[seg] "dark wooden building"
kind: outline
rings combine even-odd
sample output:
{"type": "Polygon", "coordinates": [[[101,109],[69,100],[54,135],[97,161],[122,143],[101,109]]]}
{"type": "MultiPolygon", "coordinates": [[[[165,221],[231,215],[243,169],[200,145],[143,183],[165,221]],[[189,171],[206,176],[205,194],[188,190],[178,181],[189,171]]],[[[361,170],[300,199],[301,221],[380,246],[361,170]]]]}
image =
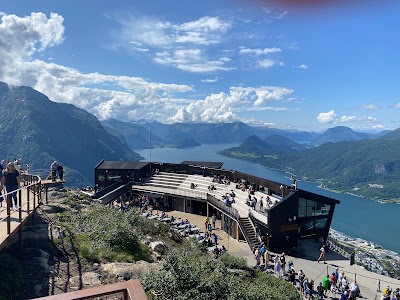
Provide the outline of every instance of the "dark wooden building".
{"type": "Polygon", "coordinates": [[[145,177],[149,173],[150,169],[150,162],[118,161],[106,161],[102,160],[95,168],[95,186],[99,188],[104,188],[111,185],[116,182],[121,182],[125,183],[130,181],[134,181],[138,182],[140,179],[145,177]]]}

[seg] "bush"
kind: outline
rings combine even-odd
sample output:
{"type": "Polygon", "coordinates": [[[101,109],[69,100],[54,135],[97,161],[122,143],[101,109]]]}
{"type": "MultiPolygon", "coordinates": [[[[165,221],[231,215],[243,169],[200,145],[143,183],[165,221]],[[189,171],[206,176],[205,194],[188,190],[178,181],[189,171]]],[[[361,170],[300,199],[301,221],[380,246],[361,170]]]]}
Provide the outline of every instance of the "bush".
{"type": "Polygon", "coordinates": [[[236,276],[230,273],[228,269],[232,266],[248,268],[241,259],[234,258],[225,253],[219,260],[205,253],[189,242],[187,251],[181,251],[171,250],[166,256],[161,269],[153,270],[141,278],[141,282],[150,299],[154,298],[156,294],[158,299],[258,299],[268,299],[299,300],[300,296],[295,287],[281,279],[258,272],[252,278],[244,278],[236,276]]]}
{"type": "Polygon", "coordinates": [[[68,212],[59,215],[60,219],[60,223],[66,227],[70,233],[70,241],[75,244],[81,256],[88,260],[95,261],[99,261],[103,259],[122,261],[145,260],[149,261],[148,247],[139,244],[139,239],[145,231],[145,220],[133,209],[126,212],[109,208],[99,204],[92,204],[88,210],[68,212]]]}

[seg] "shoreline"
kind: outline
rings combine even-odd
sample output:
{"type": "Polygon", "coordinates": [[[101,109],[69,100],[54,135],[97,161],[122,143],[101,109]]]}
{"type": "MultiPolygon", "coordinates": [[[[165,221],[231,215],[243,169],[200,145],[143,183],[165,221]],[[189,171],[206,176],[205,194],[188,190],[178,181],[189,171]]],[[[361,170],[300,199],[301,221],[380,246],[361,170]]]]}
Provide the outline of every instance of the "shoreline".
{"type": "MultiPolygon", "coordinates": [[[[351,192],[336,190],[327,187],[322,184],[324,183],[320,180],[328,180],[326,179],[319,179],[315,181],[298,179],[297,181],[306,182],[316,184],[318,188],[334,193],[345,194],[358,197],[360,198],[367,199],[371,201],[375,201],[384,204],[392,203],[393,204],[400,204],[400,199],[392,200],[380,199],[376,199],[362,195],[356,194],[351,192]]],[[[223,156],[230,158],[248,162],[257,164],[258,165],[269,169],[286,173],[294,176],[298,176],[296,174],[291,172],[287,170],[271,167],[260,164],[262,163],[252,161],[237,157],[218,153],[222,151],[218,151],[217,154],[223,156]]]]}

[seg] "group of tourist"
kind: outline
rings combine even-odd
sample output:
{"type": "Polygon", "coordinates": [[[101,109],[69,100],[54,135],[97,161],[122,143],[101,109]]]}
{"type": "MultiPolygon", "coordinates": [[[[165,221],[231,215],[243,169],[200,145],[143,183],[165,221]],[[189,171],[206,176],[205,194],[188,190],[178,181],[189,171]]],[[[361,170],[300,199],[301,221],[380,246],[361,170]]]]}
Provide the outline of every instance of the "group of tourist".
{"type": "Polygon", "coordinates": [[[230,180],[227,176],[215,175],[214,176],[212,180],[212,182],[214,182],[220,184],[230,185],[230,180]]]}
{"type": "Polygon", "coordinates": [[[382,300],[399,300],[400,298],[400,288],[398,288],[394,291],[389,287],[391,286],[387,286],[384,290],[383,293],[382,300]]]}
{"type": "Polygon", "coordinates": [[[51,164],[50,170],[51,168],[51,179],[54,183],[55,182],[57,178],[57,173],[61,181],[63,181],[64,174],[64,170],[63,166],[55,161],[51,164]]]}

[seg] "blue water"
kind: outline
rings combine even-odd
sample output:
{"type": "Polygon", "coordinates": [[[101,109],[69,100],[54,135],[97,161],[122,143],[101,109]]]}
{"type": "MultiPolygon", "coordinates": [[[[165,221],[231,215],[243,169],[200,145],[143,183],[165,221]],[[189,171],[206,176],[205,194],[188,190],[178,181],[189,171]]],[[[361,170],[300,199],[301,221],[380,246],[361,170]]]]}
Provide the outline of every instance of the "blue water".
{"type": "MultiPolygon", "coordinates": [[[[336,207],[331,227],[352,237],[358,237],[381,244],[384,248],[392,250],[400,253],[400,245],[398,220],[400,216],[400,204],[385,204],[359,197],[338,193],[331,192],[320,188],[314,183],[297,181],[298,188],[336,199],[342,201],[336,207]]],[[[185,160],[202,161],[217,161],[224,162],[223,168],[235,170],[286,184],[291,184],[287,173],[280,171],[267,168],[257,164],[230,158],[215,154],[220,150],[238,146],[238,143],[232,144],[204,144],[197,147],[181,149],[167,148],[151,149],[151,161],[162,162],[179,163],[185,160]]],[[[144,160],[149,160],[150,154],[149,149],[135,150],[146,159],[144,160]]]]}

